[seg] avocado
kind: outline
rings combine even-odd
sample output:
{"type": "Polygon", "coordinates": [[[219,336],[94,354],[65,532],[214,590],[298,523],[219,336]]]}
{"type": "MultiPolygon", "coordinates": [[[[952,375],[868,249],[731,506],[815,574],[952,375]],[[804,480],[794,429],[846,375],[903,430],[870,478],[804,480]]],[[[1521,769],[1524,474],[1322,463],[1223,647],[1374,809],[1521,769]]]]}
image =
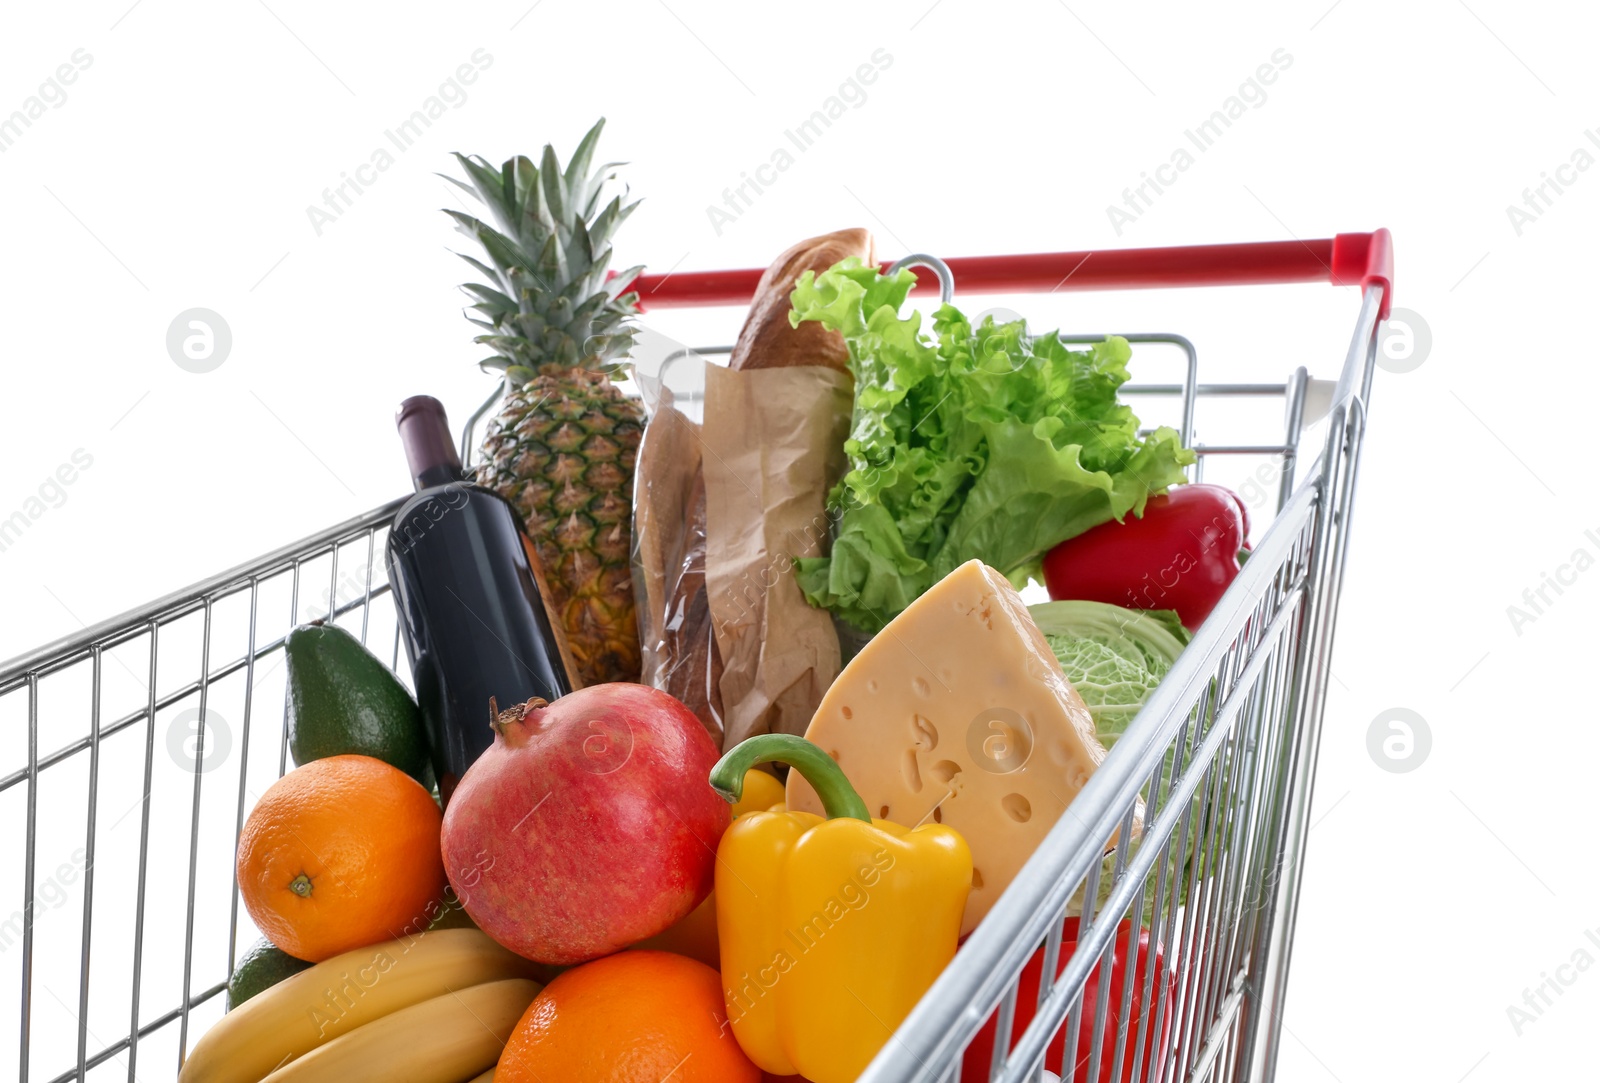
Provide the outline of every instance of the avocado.
{"type": "Polygon", "coordinates": [[[307,969],[314,964],[289,955],[262,938],[240,958],[229,981],[226,992],[226,1010],[231,1011],[254,996],[295,974],[307,969]]]}
{"type": "Polygon", "coordinates": [[[349,633],[336,626],[316,622],[293,629],[286,642],[289,744],[296,765],[341,754],[361,754],[382,760],[427,785],[431,782],[430,754],[419,709],[410,694],[386,666],[349,633]]]}

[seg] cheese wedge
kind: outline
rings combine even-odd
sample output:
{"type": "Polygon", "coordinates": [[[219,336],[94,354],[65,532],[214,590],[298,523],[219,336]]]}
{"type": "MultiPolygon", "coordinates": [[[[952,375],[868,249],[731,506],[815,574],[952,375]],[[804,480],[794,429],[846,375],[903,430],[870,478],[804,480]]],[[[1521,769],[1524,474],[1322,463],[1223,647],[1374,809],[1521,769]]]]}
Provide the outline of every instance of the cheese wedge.
{"type": "MultiPolygon", "coordinates": [[[[805,734],[838,762],[875,817],[910,826],[933,820],[958,830],[968,842],[974,861],[973,887],[964,913],[962,936],[975,928],[1107,754],[1094,735],[1092,716],[1065,676],[1018,594],[1001,574],[975,560],[958,567],[902,612],[848,664],[824,697],[805,734]]],[[[821,813],[821,801],[796,770],[789,774],[786,795],[789,809],[821,813]]]]}

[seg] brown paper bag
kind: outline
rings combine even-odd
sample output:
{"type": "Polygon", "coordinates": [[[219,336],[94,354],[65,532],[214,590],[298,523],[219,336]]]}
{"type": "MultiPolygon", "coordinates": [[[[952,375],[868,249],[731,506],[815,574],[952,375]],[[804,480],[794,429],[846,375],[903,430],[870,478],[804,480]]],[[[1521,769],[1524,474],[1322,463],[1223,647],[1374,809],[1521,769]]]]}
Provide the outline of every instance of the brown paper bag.
{"type": "Polygon", "coordinates": [[[724,750],[753,735],[772,731],[803,735],[815,708],[841,668],[839,640],[828,612],[810,607],[797,585],[792,561],[826,553],[832,524],[825,509],[826,491],[845,469],[843,448],[850,417],[852,383],[849,374],[815,366],[739,371],[708,364],[700,460],[706,494],[705,583],[722,671],[719,683],[724,750]]]}

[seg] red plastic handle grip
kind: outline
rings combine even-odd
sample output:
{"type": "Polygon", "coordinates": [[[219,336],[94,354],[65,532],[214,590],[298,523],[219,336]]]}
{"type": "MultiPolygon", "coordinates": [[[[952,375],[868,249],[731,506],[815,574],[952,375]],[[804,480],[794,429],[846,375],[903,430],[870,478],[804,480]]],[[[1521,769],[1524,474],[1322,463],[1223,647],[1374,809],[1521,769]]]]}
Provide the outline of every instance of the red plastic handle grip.
{"type": "MultiPolygon", "coordinates": [[[[1382,315],[1387,317],[1393,280],[1391,238],[1386,228],[1369,233],[1341,234],[1329,239],[995,256],[955,257],[948,260],[958,294],[1268,284],[1303,282],[1329,282],[1336,285],[1383,283],[1382,315]]],[[[744,304],[751,299],[763,272],[759,269],[642,274],[631,287],[640,293],[639,309],[744,304]]],[[[937,288],[933,272],[917,267],[919,287],[937,288]]]]}
{"type": "Polygon", "coordinates": [[[1393,289],[1393,250],[1392,237],[1387,229],[1381,228],[1370,233],[1338,234],[1334,240],[1330,270],[1333,285],[1360,285],[1363,289],[1374,283],[1382,284],[1383,290],[1379,318],[1388,319],[1393,289]]]}

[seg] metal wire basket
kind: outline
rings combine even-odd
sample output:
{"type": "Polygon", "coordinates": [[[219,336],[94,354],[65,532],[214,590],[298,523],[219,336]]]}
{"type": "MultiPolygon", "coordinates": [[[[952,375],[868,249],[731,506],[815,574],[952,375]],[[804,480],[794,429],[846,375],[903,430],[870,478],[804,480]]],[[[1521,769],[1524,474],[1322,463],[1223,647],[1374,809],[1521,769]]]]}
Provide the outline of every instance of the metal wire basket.
{"type": "MultiPolygon", "coordinates": [[[[1375,349],[1392,282],[1388,233],[1380,231],[1315,241],[949,260],[961,293],[1321,281],[1362,286],[1360,314],[1336,384],[1311,380],[1302,367],[1282,383],[1201,384],[1195,347],[1180,335],[1127,335],[1128,339],[1182,351],[1182,381],[1124,387],[1126,394],[1175,397],[1184,439],[1201,457],[1250,454],[1282,458],[1276,517],[1229,591],[1128,730],[989,915],[861,1079],[875,1083],[1040,1079],[1049,1050],[1079,1050],[1081,1029],[1090,1028],[1089,1055],[1061,1072],[1074,1080],[1272,1079],[1340,585],[1375,349]],[[1281,397],[1286,405],[1282,442],[1212,445],[1195,443],[1194,404],[1207,396],[1281,397]],[[1119,922],[1139,920],[1157,945],[1083,1003],[1091,972],[1110,973],[1119,922]],[[1019,976],[1042,947],[1042,980],[1026,1026],[1017,1028],[1019,976]],[[1302,430],[1325,411],[1325,446],[1294,487],[1302,430]],[[963,1067],[963,1053],[993,1013],[998,1034],[990,1064],[963,1067]],[[1063,918],[1078,914],[1077,951],[1062,966],[1063,918]],[[1112,837],[1130,838],[1139,804],[1145,821],[1139,842],[1103,858],[1112,837]]],[[[243,946],[232,850],[251,803],[288,765],[281,651],[289,629],[313,616],[340,623],[399,669],[399,636],[387,585],[373,568],[399,500],[4,664],[0,675],[0,871],[0,899],[16,900],[13,914],[0,902],[0,1020],[0,1063],[18,1064],[18,1080],[158,1079],[177,1069],[196,1035],[221,1015],[225,985],[243,946]]],[[[743,303],[753,293],[759,270],[644,277],[637,287],[648,306],[743,303]]]]}

